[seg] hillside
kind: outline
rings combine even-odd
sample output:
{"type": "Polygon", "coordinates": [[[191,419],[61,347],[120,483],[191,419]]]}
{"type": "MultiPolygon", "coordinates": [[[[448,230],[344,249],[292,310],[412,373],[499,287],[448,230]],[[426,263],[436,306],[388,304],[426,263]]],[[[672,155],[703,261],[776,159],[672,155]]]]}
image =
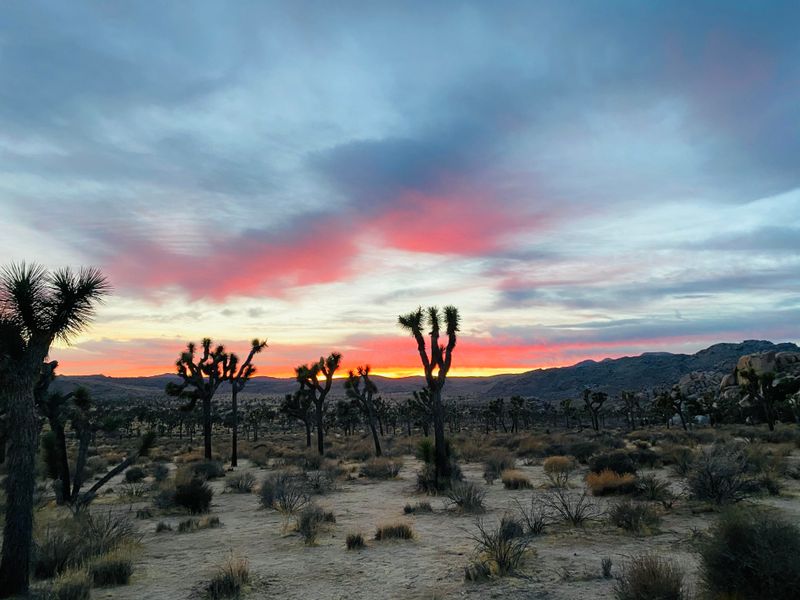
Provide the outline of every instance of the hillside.
{"type": "MultiPolygon", "coordinates": [[[[741,355],[772,350],[798,350],[798,346],[792,343],[780,343],[758,340],[748,340],[741,343],[720,343],[690,355],[661,352],[645,353],[639,356],[597,361],[584,361],[572,366],[529,371],[521,374],[486,377],[450,377],[446,389],[447,396],[462,396],[469,399],[483,399],[515,395],[534,396],[544,400],[555,400],[578,396],[584,388],[590,387],[614,394],[626,389],[637,390],[674,384],[685,374],[695,371],[730,372],[741,355]]],[[[175,376],[165,374],[151,377],[125,378],[114,378],[101,375],[59,377],[55,387],[63,390],[85,385],[97,398],[120,399],[156,399],[164,397],[164,389],[167,381],[178,381],[175,376]]],[[[253,378],[247,387],[245,397],[278,397],[295,390],[295,383],[291,378],[261,377],[253,378]]],[[[423,377],[407,377],[394,379],[375,376],[374,380],[385,397],[402,398],[423,386],[423,377]]],[[[341,379],[332,391],[333,397],[342,397],[344,393],[341,379]]],[[[224,385],[219,393],[227,394],[224,385]]]]}

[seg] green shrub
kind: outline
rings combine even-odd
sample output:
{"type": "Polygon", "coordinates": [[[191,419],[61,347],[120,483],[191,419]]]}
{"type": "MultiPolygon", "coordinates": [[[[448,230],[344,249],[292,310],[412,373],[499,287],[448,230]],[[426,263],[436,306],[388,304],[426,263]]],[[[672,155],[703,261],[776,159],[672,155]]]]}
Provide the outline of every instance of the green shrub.
{"type": "Polygon", "coordinates": [[[298,477],[286,472],[279,472],[263,480],[260,492],[260,503],[265,508],[274,508],[285,514],[293,514],[299,510],[308,503],[308,496],[304,489],[303,484],[298,477]]]}
{"type": "Polygon", "coordinates": [[[242,593],[244,586],[246,586],[250,578],[248,561],[244,558],[231,556],[206,586],[206,591],[209,597],[213,600],[232,598],[238,598],[242,593]]]}
{"type": "Polygon", "coordinates": [[[710,501],[718,505],[733,503],[744,499],[752,490],[752,486],[746,474],[746,457],[741,448],[733,444],[718,444],[709,448],[701,450],[697,456],[688,475],[688,484],[692,497],[701,500],[710,501]]]}
{"type": "Polygon", "coordinates": [[[160,533],[166,531],[172,531],[173,529],[171,525],[170,524],[163,521],[159,521],[156,526],[156,533],[160,533]]]}
{"type": "Polygon", "coordinates": [[[735,508],[724,512],[712,527],[700,550],[700,576],[709,595],[715,597],[745,598],[755,600],[788,600],[797,598],[800,587],[800,529],[796,523],[763,509],[749,508],[735,508]]]}
{"type": "Polygon", "coordinates": [[[523,523],[518,519],[512,516],[504,515],[501,519],[500,525],[499,527],[501,535],[508,539],[519,537],[522,537],[525,533],[523,523]]]}
{"type": "Polygon", "coordinates": [[[482,521],[478,520],[476,524],[477,531],[470,536],[475,543],[475,551],[479,558],[479,563],[488,566],[489,573],[496,573],[501,576],[512,573],[517,569],[523,558],[529,544],[527,539],[517,535],[509,536],[502,523],[494,529],[487,528],[482,521]]]}
{"type": "Polygon", "coordinates": [[[404,514],[431,513],[433,509],[429,502],[417,502],[415,505],[407,504],[404,507],[404,514]]]}
{"type": "Polygon", "coordinates": [[[652,507],[646,504],[624,500],[612,506],[609,510],[608,514],[610,522],[616,526],[633,533],[644,533],[650,531],[659,525],[661,520],[659,516],[652,507]]]}
{"type": "Polygon", "coordinates": [[[56,600],[90,600],[92,581],[87,569],[80,569],[62,574],[55,580],[50,590],[49,598],[56,600]]]}
{"type": "Polygon", "coordinates": [[[169,474],[169,469],[167,465],[161,462],[155,462],[152,467],[152,474],[156,482],[160,482],[165,481],[169,474]]]}
{"type": "Polygon", "coordinates": [[[89,566],[89,572],[94,585],[100,587],[119,585],[127,585],[133,572],[133,562],[129,549],[119,548],[93,559],[89,566]]]}
{"type": "Polygon", "coordinates": [[[214,516],[212,517],[204,517],[199,519],[195,518],[190,518],[182,520],[178,525],[178,533],[186,533],[204,529],[215,528],[220,527],[222,523],[218,517],[214,516]]]}
{"type": "Polygon", "coordinates": [[[634,497],[648,501],[659,502],[666,508],[670,508],[675,498],[674,494],[671,490],[668,482],[660,479],[653,475],[645,475],[636,479],[634,497]]]}
{"type": "Polygon", "coordinates": [[[296,528],[303,538],[306,545],[314,545],[318,536],[326,519],[326,513],[317,505],[312,503],[307,505],[302,509],[297,517],[296,528]]]}
{"type": "Polygon", "coordinates": [[[454,482],[446,493],[447,499],[460,510],[466,512],[483,512],[484,508],[483,502],[487,492],[471,482],[454,482]]]}
{"type": "Polygon", "coordinates": [[[424,438],[417,444],[416,457],[426,464],[433,464],[435,457],[435,448],[433,440],[429,438],[424,438]]]}
{"type": "Polygon", "coordinates": [[[685,577],[683,570],[671,562],[654,555],[647,555],[633,558],[624,568],[615,585],[614,592],[616,600],[689,600],[689,595],[684,581],[685,577]]]}
{"type": "Polygon", "coordinates": [[[346,546],[348,550],[352,550],[363,549],[365,546],[365,542],[362,534],[358,533],[349,533],[346,538],[346,546]]]}
{"type": "Polygon", "coordinates": [[[615,450],[610,452],[597,455],[591,458],[589,462],[590,471],[598,474],[605,470],[609,470],[621,475],[630,474],[635,475],[637,471],[636,465],[627,451],[623,450],[615,450]]]}
{"type": "Polygon", "coordinates": [[[197,514],[204,513],[209,511],[213,495],[213,491],[206,481],[198,477],[193,477],[186,482],[177,484],[175,488],[175,493],[174,500],[177,505],[185,509],[192,514],[197,514]]]}
{"type": "Polygon", "coordinates": [[[246,472],[244,473],[240,473],[231,477],[226,480],[226,488],[229,492],[247,494],[251,492],[256,483],[256,478],[252,473],[246,472]]]}
{"type": "Polygon", "coordinates": [[[411,540],[414,536],[412,528],[408,525],[404,523],[396,523],[398,524],[385,525],[378,527],[376,531],[375,538],[377,540],[400,539],[411,540]]]}
{"type": "Polygon", "coordinates": [[[140,482],[144,479],[146,475],[144,469],[137,466],[133,466],[125,471],[125,481],[129,483],[136,483],[140,482]]]}
{"type": "Polygon", "coordinates": [[[489,455],[484,462],[484,479],[490,484],[499,477],[502,472],[514,468],[516,461],[515,456],[509,452],[500,450],[496,450],[489,455]]]}
{"type": "Polygon", "coordinates": [[[191,464],[190,468],[192,473],[199,478],[202,478],[206,480],[211,480],[225,476],[225,469],[220,461],[206,460],[197,462],[191,464]]]}

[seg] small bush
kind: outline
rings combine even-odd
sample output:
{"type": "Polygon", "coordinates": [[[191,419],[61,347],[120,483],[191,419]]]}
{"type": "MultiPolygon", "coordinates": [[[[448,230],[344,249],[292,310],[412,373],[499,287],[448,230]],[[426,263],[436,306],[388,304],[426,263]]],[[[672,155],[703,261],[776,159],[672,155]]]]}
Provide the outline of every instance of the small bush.
{"type": "Polygon", "coordinates": [[[520,520],[512,516],[505,515],[501,518],[500,527],[500,534],[508,539],[510,539],[523,536],[525,532],[523,524],[520,520]]]}
{"type": "Polygon", "coordinates": [[[609,519],[612,524],[627,531],[635,533],[647,533],[660,524],[661,519],[654,509],[646,504],[642,503],[636,503],[629,500],[625,500],[612,506],[609,511],[609,519]]]}
{"type": "Polygon", "coordinates": [[[226,489],[231,492],[235,493],[250,494],[256,483],[256,478],[252,473],[246,472],[244,473],[240,473],[231,477],[226,480],[226,489]]]}
{"type": "Polygon", "coordinates": [[[706,591],[713,597],[745,598],[755,600],[786,600],[795,599],[800,589],[800,528],[797,524],[764,509],[747,509],[738,508],[725,511],[710,530],[710,534],[700,548],[700,574],[706,591]]]}
{"type": "Polygon", "coordinates": [[[750,482],[745,473],[746,469],[746,457],[740,448],[732,444],[719,444],[701,451],[693,463],[688,476],[688,483],[691,494],[695,499],[710,501],[718,505],[733,503],[745,499],[752,489],[750,482]]]}
{"type": "Polygon", "coordinates": [[[168,523],[163,521],[159,521],[156,526],[156,530],[155,528],[156,533],[160,533],[166,531],[171,531],[173,530],[172,526],[168,523]]]}
{"type": "Polygon", "coordinates": [[[196,462],[191,464],[191,472],[199,478],[202,478],[206,480],[211,480],[225,476],[225,470],[221,462],[210,460],[196,462]]]}
{"type": "Polygon", "coordinates": [[[377,541],[393,539],[402,539],[406,540],[413,539],[414,533],[412,529],[408,524],[402,523],[397,523],[395,524],[379,526],[376,531],[375,538],[377,541]]]}
{"type": "Polygon", "coordinates": [[[685,576],[683,570],[671,562],[654,555],[646,555],[639,557],[635,557],[625,566],[614,588],[614,592],[616,600],[688,600],[689,596],[684,581],[685,576]]]}
{"type": "Polygon", "coordinates": [[[601,561],[601,573],[603,578],[608,579],[612,578],[612,572],[613,562],[610,557],[604,557],[601,561]]]}
{"type": "Polygon", "coordinates": [[[490,485],[499,477],[502,472],[513,469],[516,462],[514,455],[509,452],[497,450],[491,453],[486,459],[484,463],[484,478],[490,485]]]}
{"type": "Polygon", "coordinates": [[[49,594],[49,598],[56,600],[90,600],[92,583],[92,579],[86,569],[80,569],[62,574],[55,580],[49,594]]]}
{"type": "Polygon", "coordinates": [[[133,466],[125,471],[125,481],[129,483],[136,483],[140,482],[144,479],[146,475],[144,469],[137,466],[133,466]]]}
{"type": "Polygon", "coordinates": [[[636,492],[636,476],[629,474],[621,475],[611,470],[607,469],[599,473],[589,472],[586,477],[586,483],[594,496],[602,496],[616,494],[626,494],[636,492]]]}
{"type": "Polygon", "coordinates": [[[519,470],[507,470],[501,473],[501,479],[505,489],[517,490],[522,489],[530,489],[532,486],[527,476],[519,470]]]}
{"type": "Polygon", "coordinates": [[[517,569],[523,558],[529,544],[528,540],[519,536],[508,536],[501,523],[496,529],[490,529],[479,519],[476,523],[477,532],[470,536],[475,543],[475,549],[481,563],[489,567],[489,573],[497,572],[500,576],[512,573],[517,569]]]}
{"type": "Polygon", "coordinates": [[[152,487],[142,480],[134,482],[123,482],[120,496],[127,498],[131,498],[136,499],[145,497],[152,487]]]}
{"type": "Polygon", "coordinates": [[[574,526],[581,526],[588,521],[596,520],[600,517],[602,513],[598,507],[590,501],[585,491],[579,495],[571,493],[563,488],[554,488],[553,490],[543,495],[542,500],[543,504],[554,514],[556,514],[564,520],[574,526]]]}
{"type": "Polygon", "coordinates": [[[211,517],[205,517],[200,519],[194,518],[188,518],[178,523],[178,533],[186,533],[204,529],[215,528],[220,527],[222,523],[218,517],[215,516],[211,517]]]}
{"type": "Polygon", "coordinates": [[[89,573],[95,586],[101,587],[119,585],[127,585],[133,572],[133,561],[129,550],[125,548],[118,548],[110,552],[100,556],[92,561],[89,566],[89,573]]]}
{"type": "Polygon", "coordinates": [[[495,574],[493,570],[493,565],[487,561],[477,560],[465,566],[465,572],[464,574],[465,580],[474,582],[485,581],[493,577],[495,574]]]}
{"type": "Polygon", "coordinates": [[[161,482],[166,480],[169,474],[169,469],[167,465],[161,462],[158,462],[153,465],[152,469],[152,473],[154,478],[156,482],[161,482]]]}
{"type": "Polygon", "coordinates": [[[669,507],[674,499],[674,495],[671,490],[668,482],[659,479],[653,475],[647,475],[641,477],[636,481],[634,495],[640,499],[662,503],[665,507],[669,507]]]}
{"type": "Polygon", "coordinates": [[[392,479],[397,477],[402,467],[402,461],[398,459],[383,457],[375,457],[370,459],[361,466],[361,474],[365,477],[373,479],[392,479]]]}
{"type": "Polygon", "coordinates": [[[197,477],[193,477],[186,482],[177,484],[175,488],[175,503],[192,514],[198,514],[208,512],[213,496],[213,491],[206,481],[197,477]]]}
{"type": "Polygon", "coordinates": [[[365,542],[362,534],[358,533],[351,533],[346,536],[346,546],[348,550],[354,550],[363,549],[365,546],[365,542]]]}
{"type": "Polygon", "coordinates": [[[424,438],[418,442],[416,453],[416,457],[425,464],[433,464],[435,459],[435,448],[433,440],[429,438],[424,438]]]}
{"type": "Polygon", "coordinates": [[[244,558],[231,556],[223,566],[219,568],[218,573],[214,576],[206,587],[207,594],[213,600],[228,598],[235,598],[239,597],[250,578],[248,561],[244,558]]]}
{"type": "Polygon", "coordinates": [[[317,505],[312,503],[305,506],[300,512],[297,518],[296,527],[297,531],[301,534],[306,545],[314,545],[324,523],[331,518],[326,518],[326,513],[317,505]]]}
{"type": "Polygon", "coordinates": [[[431,513],[433,510],[431,504],[428,502],[417,502],[415,505],[407,504],[404,507],[404,514],[431,513]]]}
{"type": "Polygon", "coordinates": [[[285,514],[291,514],[295,513],[308,503],[308,496],[303,488],[302,482],[295,476],[286,472],[279,472],[265,479],[262,483],[260,494],[260,502],[263,507],[276,509],[285,514]]]}
{"type": "Polygon", "coordinates": [[[598,474],[606,470],[609,470],[619,475],[623,475],[628,474],[635,475],[637,471],[635,464],[628,452],[624,450],[615,450],[610,452],[597,455],[591,458],[589,462],[590,472],[598,474]]]}
{"type": "Polygon", "coordinates": [[[561,455],[554,455],[544,460],[543,469],[545,474],[554,486],[559,487],[568,487],[569,479],[576,466],[573,458],[561,455]]]}
{"type": "Polygon", "coordinates": [[[447,499],[460,510],[466,512],[482,512],[484,508],[483,502],[487,492],[471,482],[455,482],[446,493],[447,499]]]}
{"type": "Polygon", "coordinates": [[[673,446],[667,448],[662,454],[662,461],[666,464],[670,464],[672,471],[677,475],[683,477],[687,476],[695,459],[695,453],[691,448],[684,446],[673,446]]]}
{"type": "Polygon", "coordinates": [[[526,529],[527,534],[532,535],[542,535],[551,519],[549,507],[534,495],[531,498],[530,506],[525,507],[517,500],[515,501],[518,511],[526,529]]]}

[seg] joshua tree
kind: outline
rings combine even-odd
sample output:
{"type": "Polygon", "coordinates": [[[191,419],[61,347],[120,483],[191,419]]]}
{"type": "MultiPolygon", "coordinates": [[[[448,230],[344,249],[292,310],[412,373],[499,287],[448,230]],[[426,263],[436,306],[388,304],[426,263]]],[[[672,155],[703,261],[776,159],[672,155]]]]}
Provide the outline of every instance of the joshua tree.
{"type": "Polygon", "coordinates": [[[332,352],[327,358],[321,357],[317,363],[306,365],[301,365],[296,368],[296,378],[302,385],[303,381],[310,392],[315,408],[315,417],[317,432],[317,445],[319,454],[324,456],[324,403],[332,385],[333,375],[340,366],[342,355],[337,352],[332,352]],[[324,376],[324,382],[320,382],[320,375],[324,376]]]}
{"type": "Polygon", "coordinates": [[[770,431],[774,431],[777,410],[783,402],[797,393],[800,383],[797,379],[790,377],[778,378],[774,372],[757,373],[754,369],[739,373],[742,380],[741,390],[745,399],[755,404],[761,408],[770,431]]]}
{"type": "Polygon", "coordinates": [[[454,306],[446,306],[444,310],[445,330],[448,341],[446,345],[439,343],[441,324],[441,316],[438,308],[430,306],[424,314],[422,307],[406,315],[401,315],[398,320],[400,325],[411,333],[415,340],[424,371],[427,388],[431,394],[434,430],[435,450],[435,475],[437,488],[442,482],[450,479],[451,473],[444,429],[444,411],[442,401],[442,390],[452,363],[452,353],[456,345],[459,328],[459,312],[454,306]],[[428,356],[423,330],[426,323],[430,328],[430,356],[428,356]]]}
{"type": "Polygon", "coordinates": [[[585,407],[589,413],[593,429],[598,432],[600,428],[600,411],[608,396],[605,392],[592,392],[588,389],[583,390],[583,398],[585,407]]]}
{"type": "Polygon", "coordinates": [[[3,532],[2,560],[0,564],[0,598],[27,593],[31,552],[33,508],[39,424],[36,414],[34,393],[52,344],[56,339],[68,340],[86,328],[94,315],[96,306],[111,289],[99,269],[85,268],[75,272],[67,268],[49,272],[40,265],[11,264],[0,273],[0,389],[8,415],[8,452],[7,461],[5,526],[3,532]]]}
{"type": "Polygon", "coordinates": [[[202,355],[198,360],[195,343],[189,343],[176,362],[177,374],[181,379],[180,383],[169,382],[166,387],[166,393],[171,396],[183,398],[189,402],[180,409],[186,411],[194,410],[198,401],[202,401],[203,415],[204,455],[207,460],[212,460],[212,446],[211,442],[212,428],[212,417],[211,402],[219,386],[230,376],[229,361],[229,355],[221,344],[212,350],[212,340],[205,337],[202,341],[202,355]]]}
{"type": "Polygon", "coordinates": [[[370,366],[366,365],[357,367],[356,371],[350,370],[345,384],[345,388],[347,396],[356,402],[358,406],[366,417],[372,434],[376,456],[381,456],[382,452],[376,424],[376,410],[374,402],[374,394],[377,393],[377,387],[372,381],[369,376],[370,372],[370,366]]]}
{"type": "Polygon", "coordinates": [[[686,399],[678,386],[673,386],[672,391],[662,391],[656,394],[653,400],[654,407],[665,416],[668,425],[674,413],[678,415],[684,430],[688,430],[686,419],[684,403],[686,399]]]}
{"type": "Polygon", "coordinates": [[[306,434],[306,447],[311,448],[311,428],[312,418],[313,394],[305,381],[300,381],[299,389],[293,394],[287,394],[279,410],[288,417],[297,419],[304,423],[306,434]]]}
{"type": "Polygon", "coordinates": [[[238,356],[234,353],[230,353],[228,365],[229,379],[231,385],[232,397],[232,439],[231,466],[235,468],[238,464],[238,395],[244,388],[249,380],[256,373],[256,367],[252,365],[252,361],[255,355],[263,350],[267,345],[266,339],[263,342],[258,339],[254,339],[251,344],[251,349],[245,361],[239,364],[238,356]]]}
{"type": "Polygon", "coordinates": [[[640,410],[639,395],[632,391],[622,391],[620,396],[624,407],[625,415],[629,429],[633,430],[636,426],[636,415],[640,410]]]}

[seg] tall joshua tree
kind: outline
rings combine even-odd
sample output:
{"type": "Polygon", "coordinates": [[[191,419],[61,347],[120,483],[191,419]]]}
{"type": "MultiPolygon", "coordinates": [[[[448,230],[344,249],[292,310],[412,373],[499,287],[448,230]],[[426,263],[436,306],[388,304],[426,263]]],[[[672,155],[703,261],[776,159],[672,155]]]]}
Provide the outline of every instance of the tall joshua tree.
{"type": "Polygon", "coordinates": [[[333,375],[340,366],[342,355],[337,352],[332,352],[327,358],[321,357],[317,363],[306,365],[301,365],[296,368],[296,378],[301,384],[304,382],[311,395],[315,410],[315,417],[317,433],[317,446],[319,455],[324,455],[324,404],[327,396],[332,386],[333,375]],[[324,378],[322,382],[320,376],[324,378]]]}
{"type": "Polygon", "coordinates": [[[244,388],[249,380],[256,373],[256,367],[251,363],[256,353],[260,353],[267,345],[266,339],[263,342],[258,339],[254,339],[251,344],[251,349],[246,359],[240,365],[238,356],[234,353],[230,353],[228,368],[232,394],[232,443],[231,466],[236,467],[238,464],[238,395],[244,388]]]}
{"type": "Polygon", "coordinates": [[[3,532],[2,560],[0,564],[0,598],[27,593],[28,587],[32,537],[33,506],[39,426],[35,406],[35,391],[52,343],[58,339],[67,341],[87,327],[95,313],[96,306],[110,291],[110,286],[101,272],[93,267],[77,270],[61,269],[50,272],[38,265],[21,263],[8,266],[0,272],[0,394],[4,395],[8,416],[8,442],[5,525],[3,532]]]}
{"type": "Polygon", "coordinates": [[[583,398],[585,407],[590,416],[592,427],[595,431],[599,431],[600,427],[600,411],[608,396],[605,392],[592,392],[588,389],[584,389],[583,394],[583,398]]]}
{"type": "Polygon", "coordinates": [[[311,431],[312,417],[313,393],[305,381],[300,381],[299,389],[292,394],[286,394],[285,398],[280,407],[280,412],[291,418],[300,420],[305,425],[306,439],[306,447],[311,448],[311,431]]]}
{"type": "Polygon", "coordinates": [[[183,398],[189,402],[180,409],[186,411],[194,410],[198,401],[202,403],[203,415],[204,455],[207,460],[211,460],[212,456],[211,436],[212,432],[212,417],[211,402],[219,386],[230,376],[229,361],[229,356],[222,345],[212,349],[212,342],[210,338],[203,338],[202,343],[202,355],[198,358],[195,343],[189,343],[176,362],[177,374],[181,379],[180,383],[169,382],[166,387],[166,393],[171,396],[183,398]]]}
{"type": "Polygon", "coordinates": [[[437,487],[442,481],[450,479],[450,466],[444,431],[444,412],[441,395],[452,363],[452,353],[456,345],[459,328],[459,310],[453,306],[445,306],[444,311],[444,321],[447,344],[440,344],[441,314],[437,307],[429,307],[425,313],[421,306],[415,311],[399,317],[398,322],[402,327],[410,332],[415,339],[425,375],[426,385],[431,394],[433,415],[435,450],[435,474],[437,487]],[[430,355],[429,357],[422,328],[427,324],[430,329],[430,355]]]}
{"type": "Polygon", "coordinates": [[[356,371],[350,370],[348,376],[345,386],[347,396],[357,403],[361,411],[366,417],[372,434],[376,456],[381,456],[382,452],[376,424],[377,417],[374,396],[377,392],[377,387],[370,378],[370,366],[366,365],[357,367],[356,371]]]}

